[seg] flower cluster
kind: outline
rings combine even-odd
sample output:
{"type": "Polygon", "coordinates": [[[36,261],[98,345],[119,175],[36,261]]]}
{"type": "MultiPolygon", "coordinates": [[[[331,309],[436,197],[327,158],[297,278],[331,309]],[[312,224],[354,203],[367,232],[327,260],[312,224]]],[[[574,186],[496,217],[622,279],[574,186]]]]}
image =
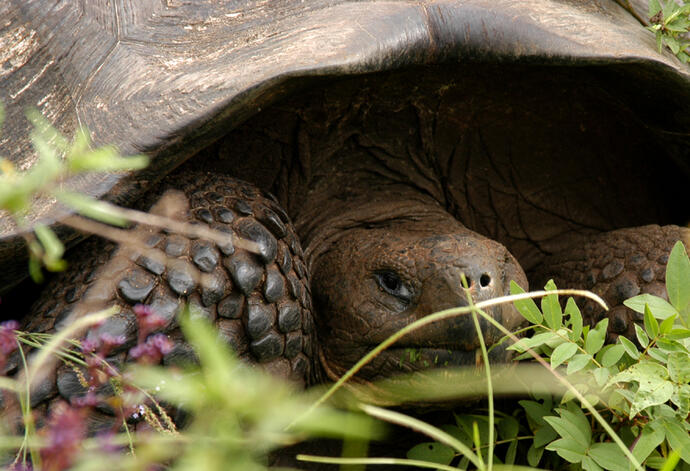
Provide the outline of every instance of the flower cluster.
{"type": "Polygon", "coordinates": [[[163,356],[169,353],[173,347],[173,343],[168,337],[163,334],[156,334],[146,339],[145,343],[141,343],[131,349],[130,352],[131,357],[144,364],[155,364],[159,363],[163,356]]]}
{"type": "Polygon", "coordinates": [[[138,344],[142,344],[151,333],[165,326],[167,321],[153,310],[149,305],[138,304],[134,306],[133,310],[137,318],[138,328],[138,344]]]}
{"type": "Polygon", "coordinates": [[[46,446],[41,449],[42,469],[48,471],[61,471],[70,467],[79,451],[87,432],[85,416],[88,409],[71,407],[65,403],[60,402],[51,411],[47,426],[42,429],[40,433],[46,439],[46,446]]]}
{"type": "MultiPolygon", "coordinates": [[[[115,365],[107,360],[128,341],[123,335],[115,336],[107,332],[81,340],[80,347],[86,370],[74,368],[86,390],[85,394],[72,398],[70,403],[62,402],[51,405],[50,415],[45,425],[39,432],[46,444],[41,450],[42,470],[59,471],[71,468],[88,433],[87,418],[96,407],[108,406],[115,414],[112,427],[102,438],[105,444],[109,443],[106,437],[114,435],[127,420],[148,419],[148,401],[142,392],[130,385],[115,365]],[[109,388],[103,388],[109,383],[115,391],[114,396],[109,388]]],[[[173,349],[173,343],[165,334],[152,334],[167,322],[148,305],[136,305],[133,309],[137,319],[138,329],[138,343],[129,350],[129,357],[143,364],[156,364],[173,349]]],[[[0,362],[4,362],[7,356],[18,348],[15,330],[20,326],[15,322],[0,323],[0,362]]],[[[30,462],[21,465],[32,466],[30,462]]],[[[158,429],[164,428],[159,424],[158,429]]],[[[120,449],[115,445],[114,450],[120,449]]]]}
{"type": "Polygon", "coordinates": [[[0,370],[2,370],[7,362],[9,355],[17,349],[18,347],[15,331],[19,328],[19,322],[11,320],[0,323],[0,370]]]}

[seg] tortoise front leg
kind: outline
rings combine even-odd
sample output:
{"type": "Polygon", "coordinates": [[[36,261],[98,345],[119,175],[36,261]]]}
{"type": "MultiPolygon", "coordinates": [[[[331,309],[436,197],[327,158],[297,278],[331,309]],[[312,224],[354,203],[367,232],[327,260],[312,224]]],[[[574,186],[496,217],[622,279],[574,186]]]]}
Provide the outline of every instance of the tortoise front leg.
{"type": "MultiPolygon", "coordinates": [[[[80,315],[115,305],[120,307],[120,312],[86,334],[85,338],[94,344],[119,338],[124,342],[109,349],[108,360],[120,364],[146,351],[135,352],[132,347],[143,344],[155,334],[163,334],[173,346],[157,359],[166,365],[195,360],[194,352],[184,341],[176,318],[184,305],[194,306],[197,314],[212,322],[240,358],[260,366],[274,374],[304,385],[314,381],[313,324],[309,278],[298,238],[286,214],[277,203],[250,184],[223,175],[195,172],[167,177],[156,190],[145,197],[142,208],[154,203],[152,213],[170,212],[171,208],[159,199],[165,191],[180,188],[175,194],[179,203],[168,216],[223,232],[232,233],[255,244],[259,253],[247,251],[237,243],[218,244],[212,241],[140,226],[128,231],[129,236],[138,241],[141,248],[136,249],[93,238],[74,250],[68,258],[69,269],[55,277],[45,288],[24,321],[24,329],[34,332],[53,332],[80,315]],[[155,316],[155,322],[141,320],[142,316],[155,316]]],[[[62,400],[73,400],[86,394],[83,379],[74,368],[64,365],[35,387],[31,397],[34,408],[62,400]]]]}
{"type": "Polygon", "coordinates": [[[546,258],[535,270],[530,279],[534,281],[531,285],[532,289],[539,289],[552,277],[559,288],[581,288],[590,290],[603,298],[611,309],[607,312],[592,300],[579,300],[585,321],[593,324],[605,316],[609,317],[609,340],[614,342],[618,335],[623,335],[631,339],[635,338],[634,322],[642,322],[643,316],[622,304],[624,300],[642,293],[649,293],[668,300],[665,284],[666,265],[670,251],[678,240],[690,243],[690,229],[672,225],[665,226],[649,225],[640,227],[616,230],[595,235],[579,236],[561,251],[546,258]]]}

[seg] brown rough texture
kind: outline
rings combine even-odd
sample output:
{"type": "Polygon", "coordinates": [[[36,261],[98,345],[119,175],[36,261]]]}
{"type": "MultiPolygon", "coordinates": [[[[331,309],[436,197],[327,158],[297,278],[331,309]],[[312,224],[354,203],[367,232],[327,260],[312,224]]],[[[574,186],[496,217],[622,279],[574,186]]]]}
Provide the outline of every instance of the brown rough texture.
{"type": "MultiPolygon", "coordinates": [[[[113,351],[110,360],[119,363],[127,360],[127,350],[137,342],[137,321],[132,309],[135,304],[147,304],[167,322],[160,330],[175,342],[175,347],[163,360],[164,364],[184,363],[196,359],[191,347],[183,342],[177,319],[181,306],[188,303],[219,329],[221,335],[241,358],[259,365],[272,373],[302,384],[315,382],[319,374],[315,369],[314,328],[308,271],[304,268],[301,248],[290,222],[275,202],[264,196],[253,186],[226,176],[200,173],[188,173],[166,181],[140,204],[146,208],[165,191],[179,187],[184,189],[186,207],[177,207],[162,200],[153,206],[153,212],[173,210],[178,219],[196,221],[223,232],[233,232],[259,244],[261,252],[256,255],[231,244],[219,246],[213,242],[145,228],[136,228],[131,233],[145,244],[145,256],[130,248],[117,248],[111,243],[96,239],[89,240],[71,254],[69,270],[54,277],[42,293],[40,301],[32,307],[25,329],[36,332],[52,332],[81,314],[113,305],[120,306],[121,312],[87,333],[86,338],[95,339],[102,333],[125,336],[127,342],[113,351]]],[[[31,400],[37,404],[58,397],[69,400],[87,393],[72,368],[64,366],[36,387],[31,400]]]]}
{"type": "MultiPolygon", "coordinates": [[[[650,127],[658,130],[677,162],[687,156],[690,107],[690,81],[687,69],[668,52],[658,54],[652,35],[614,1],[475,0],[459,2],[448,0],[403,1],[293,0],[234,2],[199,1],[190,3],[157,1],[10,0],[0,3],[0,98],[10,113],[5,124],[3,154],[24,169],[36,159],[29,146],[29,125],[21,115],[26,107],[38,107],[60,129],[68,133],[80,125],[90,128],[96,142],[115,144],[125,153],[145,151],[154,161],[148,170],[129,175],[105,175],[75,179],[70,185],[93,195],[122,203],[131,203],[156,181],[199,150],[285,96],[341,76],[352,76],[422,65],[495,61],[510,64],[586,67],[593,74],[609,75],[604,84],[618,102],[634,102],[638,109],[667,109],[667,113],[648,113],[650,127]]],[[[9,217],[0,218],[0,289],[7,291],[26,275],[21,239],[9,217]]],[[[32,220],[41,218],[51,223],[62,213],[52,200],[39,203],[32,220]]],[[[76,238],[75,233],[61,228],[60,233],[72,244],[76,238]]],[[[408,90],[424,82],[407,82],[408,90]]],[[[510,88],[514,75],[503,81],[510,88]]]]}
{"type": "Polygon", "coordinates": [[[534,275],[534,288],[539,288],[549,279],[553,279],[558,286],[570,286],[590,290],[601,297],[612,308],[607,312],[592,301],[578,300],[585,318],[592,324],[606,316],[609,320],[609,340],[614,342],[619,334],[635,340],[634,323],[643,324],[643,315],[624,306],[622,301],[639,294],[648,293],[668,300],[665,284],[666,263],[673,245],[679,240],[684,241],[686,246],[690,246],[690,229],[674,226],[647,225],[642,227],[623,229],[588,237],[577,237],[561,252],[545,259],[534,275]]]}

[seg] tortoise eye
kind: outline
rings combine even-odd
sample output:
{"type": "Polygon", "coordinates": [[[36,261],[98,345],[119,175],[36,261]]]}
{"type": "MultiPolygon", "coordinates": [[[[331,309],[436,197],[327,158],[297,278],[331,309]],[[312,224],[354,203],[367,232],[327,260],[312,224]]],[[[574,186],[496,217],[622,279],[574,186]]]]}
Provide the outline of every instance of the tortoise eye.
{"type": "Polygon", "coordinates": [[[380,287],[386,292],[396,297],[405,303],[409,303],[412,297],[412,293],[410,289],[402,280],[398,274],[392,271],[383,271],[375,273],[375,278],[380,287]]]}

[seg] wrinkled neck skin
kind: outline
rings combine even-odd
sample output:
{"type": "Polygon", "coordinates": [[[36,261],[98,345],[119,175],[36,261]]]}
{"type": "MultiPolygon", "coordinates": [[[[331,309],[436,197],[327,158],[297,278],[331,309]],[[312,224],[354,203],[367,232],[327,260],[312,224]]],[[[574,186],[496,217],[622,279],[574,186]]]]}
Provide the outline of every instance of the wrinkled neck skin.
{"type": "Polygon", "coordinates": [[[295,224],[305,250],[305,257],[310,269],[323,253],[342,240],[347,238],[354,229],[369,229],[411,224],[440,229],[446,226],[455,229],[465,229],[462,225],[448,214],[439,204],[430,197],[414,189],[398,184],[383,186],[375,189],[367,185],[359,190],[351,180],[344,190],[334,184],[330,191],[314,192],[310,195],[310,200],[304,207],[308,209],[300,213],[296,219],[295,224]]]}
{"type": "MultiPolygon", "coordinates": [[[[474,302],[507,294],[511,278],[527,289],[526,278],[518,263],[503,246],[469,230],[447,212],[436,200],[417,188],[364,174],[360,179],[356,173],[321,180],[305,194],[306,201],[294,218],[311,272],[320,362],[325,376],[334,381],[371,349],[401,328],[425,316],[444,309],[468,305],[467,294],[462,287],[462,276],[466,276],[474,302]]],[[[428,365],[469,366],[476,364],[479,343],[470,316],[460,316],[416,331],[378,357],[358,374],[360,381],[373,381],[398,373],[425,369],[428,365]],[[416,363],[402,362],[400,356],[411,349],[417,351],[416,363]]],[[[516,328],[522,321],[511,306],[500,306],[487,312],[508,329],[516,328]]],[[[498,339],[498,331],[483,321],[482,328],[486,342],[490,344],[498,339]]]]}

